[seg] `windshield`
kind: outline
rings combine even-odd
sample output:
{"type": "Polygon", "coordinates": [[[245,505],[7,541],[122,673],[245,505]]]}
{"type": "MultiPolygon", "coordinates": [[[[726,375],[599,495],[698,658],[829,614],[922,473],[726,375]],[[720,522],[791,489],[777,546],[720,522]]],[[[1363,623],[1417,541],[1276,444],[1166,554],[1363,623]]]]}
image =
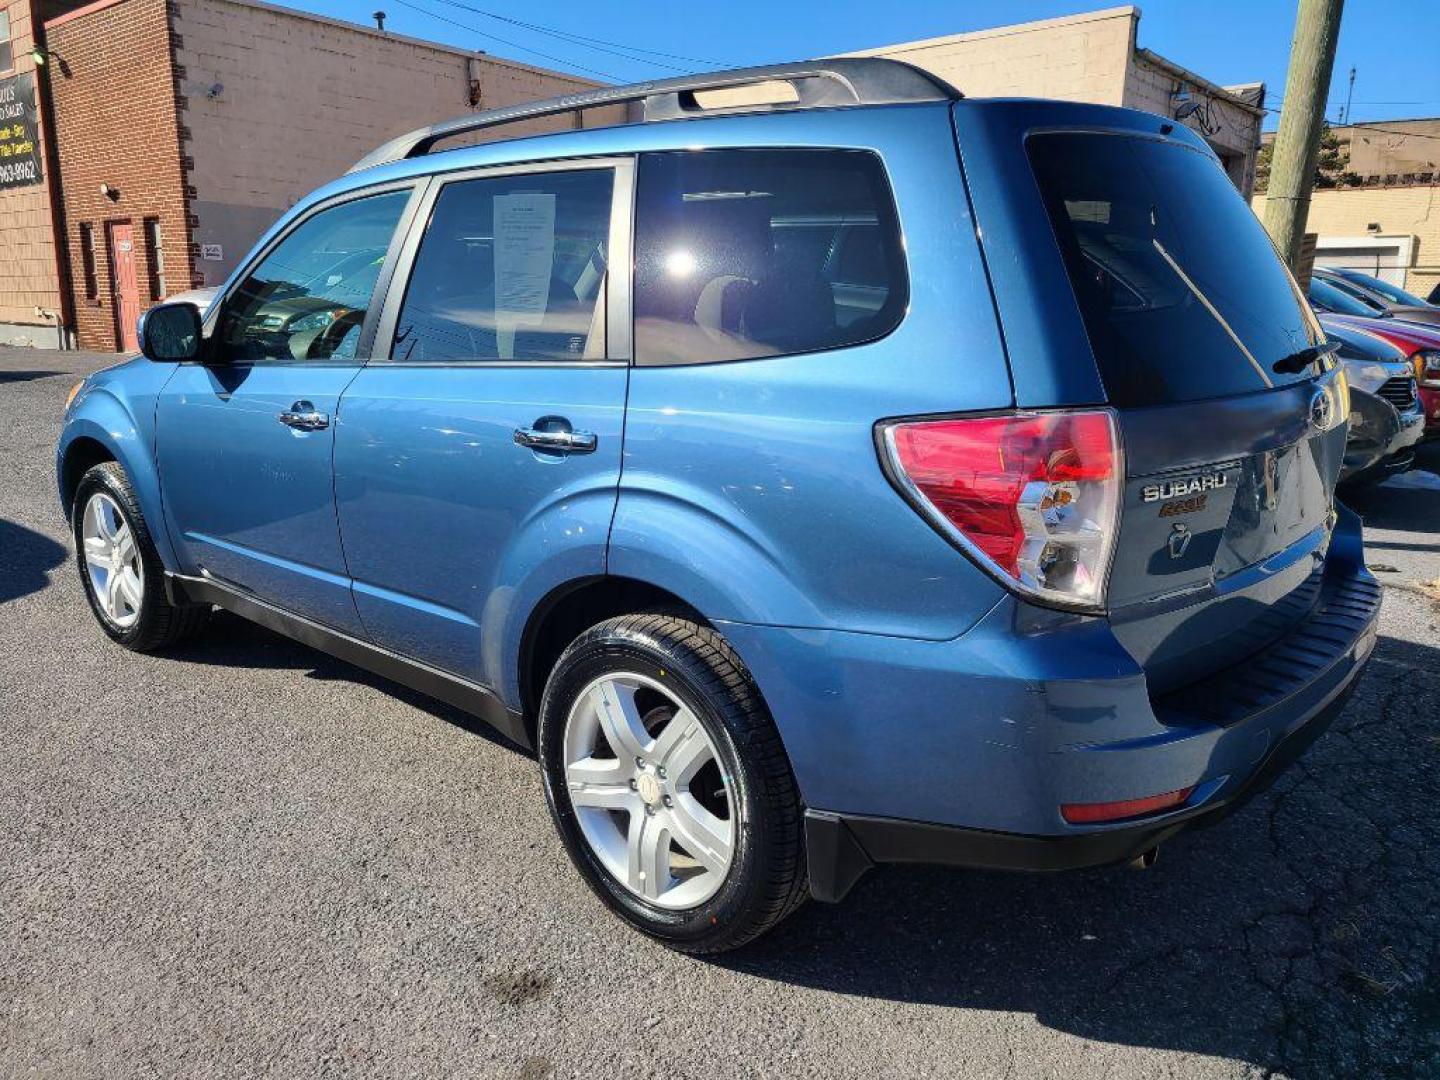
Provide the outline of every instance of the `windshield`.
{"type": "Polygon", "coordinates": [[[1425,307],[1430,305],[1424,300],[1384,280],[1352,270],[1345,270],[1340,275],[1382,296],[1396,304],[1425,307]]]}
{"type": "Polygon", "coordinates": [[[1377,317],[1383,314],[1383,310],[1372,302],[1363,300],[1351,293],[1341,290],[1328,282],[1317,277],[1312,277],[1307,289],[1309,299],[1314,306],[1328,312],[1370,318],[1377,317]]]}
{"type": "Polygon", "coordinates": [[[1165,140],[1098,133],[1040,133],[1028,139],[1027,148],[1110,401],[1121,407],[1161,404],[1253,392],[1312,376],[1314,367],[1276,373],[1275,363],[1323,341],[1317,325],[1262,227],[1219,165],[1198,150],[1165,140]]]}

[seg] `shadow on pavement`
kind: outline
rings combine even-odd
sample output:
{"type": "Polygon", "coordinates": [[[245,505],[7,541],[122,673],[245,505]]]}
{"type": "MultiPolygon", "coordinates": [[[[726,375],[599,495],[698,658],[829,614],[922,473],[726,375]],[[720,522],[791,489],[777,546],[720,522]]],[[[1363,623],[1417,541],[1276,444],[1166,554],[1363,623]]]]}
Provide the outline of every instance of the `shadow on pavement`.
{"type": "MultiPolygon", "coordinates": [[[[1416,464],[1411,470],[1378,484],[1347,488],[1340,493],[1340,500],[1359,513],[1366,526],[1372,528],[1440,532],[1440,442],[1421,447],[1416,464]]],[[[1373,541],[1367,537],[1366,546],[1380,549],[1397,546],[1373,541]]]]}
{"type": "Polygon", "coordinates": [[[0,384],[32,381],[66,374],[62,371],[18,370],[0,370],[0,384]]]}
{"type": "Polygon", "coordinates": [[[67,549],[49,537],[8,520],[0,519],[0,604],[43,589],[49,582],[49,572],[67,559],[67,549]]]}
{"type": "Polygon", "coordinates": [[[318,680],[343,680],[370,686],[419,710],[510,750],[528,754],[483,721],[464,711],[273,632],[222,610],[217,610],[208,625],[200,635],[167,651],[165,657],[179,661],[238,669],[249,668],[289,669],[305,672],[305,677],[318,680]]]}

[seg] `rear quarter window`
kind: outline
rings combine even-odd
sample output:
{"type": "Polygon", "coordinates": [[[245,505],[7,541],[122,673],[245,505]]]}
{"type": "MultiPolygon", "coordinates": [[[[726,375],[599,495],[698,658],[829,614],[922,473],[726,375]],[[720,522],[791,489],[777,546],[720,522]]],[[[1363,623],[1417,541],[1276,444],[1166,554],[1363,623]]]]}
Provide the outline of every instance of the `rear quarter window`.
{"type": "Polygon", "coordinates": [[[1275,362],[1320,341],[1311,316],[1263,228],[1219,165],[1198,151],[1169,141],[1101,133],[1063,132],[1031,135],[1026,147],[1110,403],[1123,407],[1156,405],[1249,393],[1314,376],[1314,367],[1293,373],[1276,373],[1275,362]]]}
{"type": "Polygon", "coordinates": [[[795,149],[668,152],[641,155],[637,185],[634,315],[636,363],[643,365],[686,365],[821,351],[878,339],[898,326],[909,297],[899,229],[890,190],[879,158],[870,152],[795,149]]]}

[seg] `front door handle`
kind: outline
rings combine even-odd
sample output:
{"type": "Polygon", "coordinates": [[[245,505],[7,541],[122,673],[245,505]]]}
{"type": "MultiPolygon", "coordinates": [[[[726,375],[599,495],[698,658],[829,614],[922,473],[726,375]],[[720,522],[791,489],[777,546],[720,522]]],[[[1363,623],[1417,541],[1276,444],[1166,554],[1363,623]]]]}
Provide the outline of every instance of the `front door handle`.
{"type": "Polygon", "coordinates": [[[536,422],[537,426],[515,429],[512,440],[518,445],[537,450],[559,453],[590,453],[596,450],[598,443],[597,435],[589,432],[575,431],[565,427],[539,427],[544,422],[554,423],[556,419],[548,417],[536,422]]]}
{"type": "Polygon", "coordinates": [[[279,413],[276,418],[282,423],[299,431],[312,431],[323,430],[329,426],[329,418],[327,414],[315,410],[314,404],[307,400],[300,400],[293,403],[290,409],[279,413]]]}

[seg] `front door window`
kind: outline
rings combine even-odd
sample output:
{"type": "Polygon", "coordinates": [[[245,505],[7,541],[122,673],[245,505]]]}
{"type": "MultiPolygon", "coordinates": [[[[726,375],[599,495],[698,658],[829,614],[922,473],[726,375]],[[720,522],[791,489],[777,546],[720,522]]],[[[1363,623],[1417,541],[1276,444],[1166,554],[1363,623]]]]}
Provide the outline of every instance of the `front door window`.
{"type": "Polygon", "coordinates": [[[411,193],[405,189],[349,201],[317,213],[297,227],[263,258],[227,301],[219,329],[218,358],[231,364],[353,361],[391,238],[411,193]]]}

